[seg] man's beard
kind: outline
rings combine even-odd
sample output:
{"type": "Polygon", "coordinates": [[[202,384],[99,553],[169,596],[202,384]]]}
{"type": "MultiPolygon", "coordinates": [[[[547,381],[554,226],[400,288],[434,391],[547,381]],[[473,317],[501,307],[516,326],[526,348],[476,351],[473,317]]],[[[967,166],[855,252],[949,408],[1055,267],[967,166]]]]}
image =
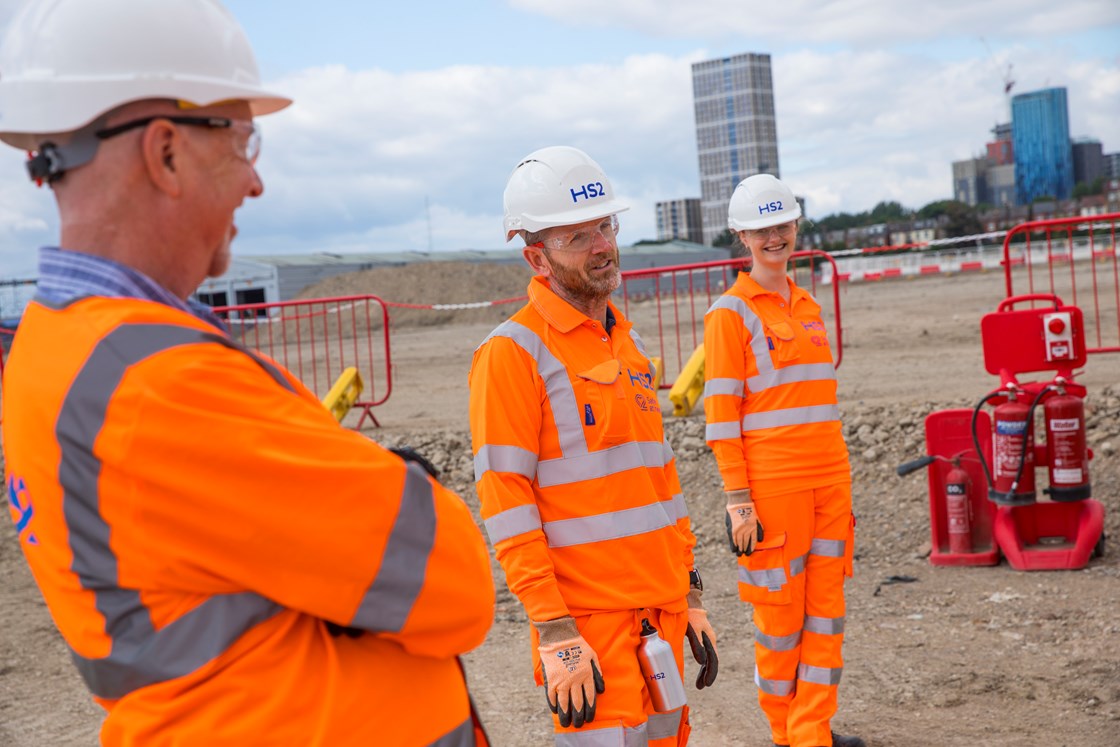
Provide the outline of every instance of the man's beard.
{"type": "Polygon", "coordinates": [[[608,298],[621,286],[621,275],[619,267],[619,253],[616,248],[613,253],[613,272],[609,274],[592,276],[588,270],[588,266],[601,263],[601,257],[587,260],[582,268],[574,268],[556,261],[551,252],[545,251],[551,265],[551,284],[555,290],[558,285],[563,294],[574,300],[584,303],[598,302],[608,298]]]}

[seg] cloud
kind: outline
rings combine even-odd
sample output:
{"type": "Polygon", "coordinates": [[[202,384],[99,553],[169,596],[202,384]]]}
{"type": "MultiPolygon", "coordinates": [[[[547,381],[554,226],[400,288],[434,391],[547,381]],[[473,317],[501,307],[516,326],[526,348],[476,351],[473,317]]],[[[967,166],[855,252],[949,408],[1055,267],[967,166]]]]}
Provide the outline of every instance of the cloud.
{"type": "Polygon", "coordinates": [[[855,47],[888,46],[900,43],[972,36],[986,33],[1012,39],[1023,36],[1038,37],[1100,28],[1120,21],[1120,6],[1111,0],[1069,0],[1058,5],[1049,0],[992,0],[980,3],[970,0],[947,0],[922,4],[919,20],[915,10],[892,0],[786,0],[780,3],[745,3],[740,0],[702,0],[686,3],[670,0],[619,0],[606,4],[595,0],[568,0],[562,4],[547,0],[509,0],[513,7],[574,25],[590,25],[626,29],[667,38],[694,38],[712,41],[734,38],[779,48],[824,43],[855,47]]]}
{"type": "MultiPolygon", "coordinates": [[[[1120,149],[1115,123],[1120,120],[1120,63],[1114,50],[1094,54],[1058,32],[1103,28],[1120,18],[1120,5],[1110,1],[1071,0],[1055,10],[1040,1],[972,3],[954,0],[927,7],[921,24],[887,0],[746,5],[737,0],[685,3],[651,0],[618,2],[512,0],[513,5],[578,30],[592,23],[673,40],[695,39],[690,52],[633,54],[606,62],[601,54],[581,55],[590,62],[572,65],[458,65],[401,72],[341,65],[311,67],[265,83],[297,100],[289,110],[261,119],[265,146],[259,166],[266,194],[241,208],[236,252],[253,253],[497,248],[505,245],[501,227],[501,197],[508,174],[520,157],[544,145],[570,144],[584,149],[603,165],[621,198],[634,206],[622,219],[624,241],[655,237],[654,202],[699,195],[690,65],[720,55],[732,38],[736,52],[771,50],[782,177],[807,198],[809,217],[868,210],[884,199],[914,208],[951,196],[951,162],[980,154],[994,124],[1007,120],[1002,76],[1012,63],[1017,92],[1057,85],[1069,88],[1071,134],[1098,136],[1108,152],[1120,149]],[[994,53],[978,40],[983,33],[995,42],[994,28],[1001,31],[994,53]],[[946,45],[932,44],[933,39],[958,39],[946,45]]],[[[49,192],[30,187],[23,174],[21,153],[0,147],[0,277],[32,271],[34,246],[54,241],[57,228],[49,192]]],[[[11,14],[14,0],[0,0],[0,29],[11,14]]]]}
{"type": "MultiPolygon", "coordinates": [[[[427,215],[444,248],[488,248],[502,244],[501,197],[509,173],[521,157],[545,145],[568,144],[583,148],[605,168],[621,198],[648,203],[653,189],[667,191],[661,198],[697,194],[688,61],[661,55],[627,57],[620,65],[589,65],[566,68],[460,67],[395,75],[378,70],[352,71],[340,66],[312,69],[271,84],[297,100],[292,109],[261,121],[266,144],[260,167],[266,190],[264,199],[244,209],[242,228],[302,235],[332,234],[349,244],[364,236],[368,249],[427,249],[427,215]],[[413,234],[397,228],[425,225],[413,234]],[[466,216],[486,217],[488,224],[466,216]]],[[[654,234],[651,202],[632,225],[635,240],[654,234]]]]}

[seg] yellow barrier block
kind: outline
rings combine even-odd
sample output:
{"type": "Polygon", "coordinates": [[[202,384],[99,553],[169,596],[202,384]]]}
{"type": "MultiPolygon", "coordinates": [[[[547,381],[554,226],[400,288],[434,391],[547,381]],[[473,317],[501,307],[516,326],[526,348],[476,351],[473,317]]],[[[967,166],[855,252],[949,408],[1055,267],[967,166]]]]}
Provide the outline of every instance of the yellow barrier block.
{"type": "Polygon", "coordinates": [[[322,400],[323,404],[340,423],[348,412],[354,405],[363,390],[364,385],[358,371],[354,366],[345,369],[326,396],[322,400]]]}
{"type": "Polygon", "coordinates": [[[704,363],[705,359],[704,346],[700,345],[694,351],[670,390],[669,398],[674,407],[673,414],[680,417],[689,415],[692,411],[703,392],[704,384],[704,363]]]}
{"type": "Polygon", "coordinates": [[[656,391],[660,389],[662,366],[662,357],[650,358],[654,368],[654,376],[652,384],[654,390],[656,391]]]}

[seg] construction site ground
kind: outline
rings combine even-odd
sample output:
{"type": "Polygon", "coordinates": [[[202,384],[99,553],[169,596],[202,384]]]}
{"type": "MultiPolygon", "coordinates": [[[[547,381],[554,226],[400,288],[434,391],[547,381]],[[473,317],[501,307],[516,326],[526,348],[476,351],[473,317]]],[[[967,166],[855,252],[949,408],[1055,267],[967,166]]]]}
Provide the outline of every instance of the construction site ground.
{"type": "MultiPolygon", "coordinates": [[[[999,383],[984,368],[978,321],[1004,298],[1003,277],[994,272],[845,285],[841,293],[845,350],[838,376],[842,417],[852,458],[857,526],[855,576],[848,582],[845,666],[834,730],[862,735],[871,747],[992,746],[1109,747],[1120,741],[1120,356],[1093,356],[1078,379],[1086,386],[1094,497],[1106,505],[1106,532],[1117,540],[1081,571],[1020,572],[1008,566],[948,567],[930,565],[929,499],[925,471],[900,478],[894,468],[925,453],[923,419],[935,409],[973,406],[999,383]]],[[[721,487],[710,452],[704,443],[702,407],[678,419],[664,393],[661,402],[698,542],[696,556],[706,584],[704,599],[719,638],[720,673],[713,688],[690,692],[694,746],[766,747],[772,742],[753,684],[753,630],[748,607],[737,599],[734,559],[725,547],[721,487]]],[[[478,516],[469,438],[467,374],[472,352],[497,322],[517,309],[512,305],[465,312],[408,311],[392,321],[393,391],[388,401],[375,410],[382,427],[363,431],[386,445],[409,444],[429,456],[478,516]]],[[[10,522],[1,523],[0,543],[0,746],[95,745],[101,713],[89,698],[28,572],[10,522]]],[[[493,627],[485,643],[466,657],[469,684],[494,746],[551,745],[551,724],[542,692],[531,681],[528,624],[494,562],[498,598],[493,627]]],[[[528,272],[513,266],[434,263],[336,278],[315,294],[375,293],[390,301],[426,303],[492,300],[523,294],[528,272]]],[[[641,333],[650,339],[648,308],[631,305],[641,333]]],[[[696,664],[686,655],[686,684],[695,678],[696,664]]]]}

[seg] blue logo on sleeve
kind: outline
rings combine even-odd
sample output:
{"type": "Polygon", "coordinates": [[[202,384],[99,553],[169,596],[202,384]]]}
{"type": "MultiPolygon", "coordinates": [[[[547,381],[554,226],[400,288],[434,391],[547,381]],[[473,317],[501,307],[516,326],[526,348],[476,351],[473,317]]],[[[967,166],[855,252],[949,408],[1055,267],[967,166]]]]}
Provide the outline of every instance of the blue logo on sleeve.
{"type": "Polygon", "coordinates": [[[595,418],[590,404],[584,404],[584,416],[585,424],[589,426],[595,425],[595,418]]]}
{"type": "MultiPolygon", "coordinates": [[[[15,519],[17,534],[21,534],[27,529],[34,515],[30,495],[26,488],[25,482],[20,478],[12,476],[8,481],[9,503],[19,516],[15,519]]],[[[28,544],[37,545],[38,541],[34,533],[29,531],[27,538],[28,544]]]]}

